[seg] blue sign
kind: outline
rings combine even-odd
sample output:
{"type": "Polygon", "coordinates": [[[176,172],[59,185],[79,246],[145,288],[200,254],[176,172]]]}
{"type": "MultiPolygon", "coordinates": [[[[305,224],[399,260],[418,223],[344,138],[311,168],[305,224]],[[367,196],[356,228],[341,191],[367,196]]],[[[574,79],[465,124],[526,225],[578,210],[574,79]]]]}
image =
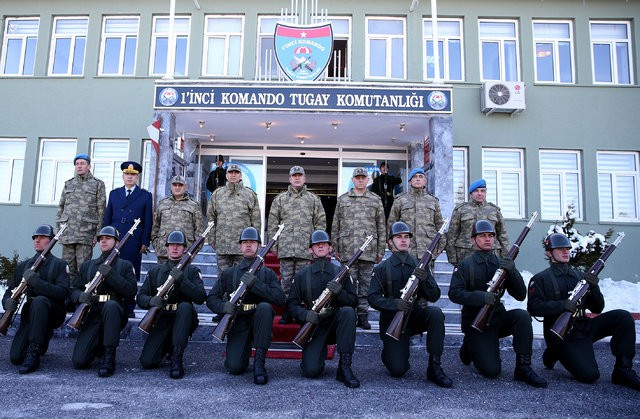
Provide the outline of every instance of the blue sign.
{"type": "Polygon", "coordinates": [[[324,25],[312,27],[290,26],[277,23],[274,35],[275,47],[275,53],[279,66],[290,80],[299,81],[315,80],[321,75],[330,61],[333,43],[333,35],[332,28],[330,23],[324,25]]]}

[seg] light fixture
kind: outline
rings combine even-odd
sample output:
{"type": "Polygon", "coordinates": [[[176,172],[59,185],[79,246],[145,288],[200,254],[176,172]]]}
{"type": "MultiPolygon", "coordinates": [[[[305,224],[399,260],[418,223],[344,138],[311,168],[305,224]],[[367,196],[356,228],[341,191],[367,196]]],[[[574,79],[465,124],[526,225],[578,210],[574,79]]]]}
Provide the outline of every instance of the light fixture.
{"type": "Polygon", "coordinates": [[[271,128],[272,122],[265,122],[265,124],[266,130],[270,130],[271,128]]]}
{"type": "Polygon", "coordinates": [[[403,132],[405,131],[405,123],[400,123],[400,131],[403,132]]]}
{"type": "Polygon", "coordinates": [[[199,127],[202,128],[205,126],[205,121],[203,120],[199,120],[198,123],[199,127]]]}
{"type": "Polygon", "coordinates": [[[209,137],[210,141],[213,142],[215,141],[215,135],[211,134],[209,137]]]}
{"type": "Polygon", "coordinates": [[[297,137],[300,142],[300,144],[304,144],[305,137],[303,136],[299,136],[297,137]]]}
{"type": "Polygon", "coordinates": [[[337,129],[340,123],[338,122],[333,122],[331,123],[332,125],[334,130],[338,130],[337,129]]]}
{"type": "Polygon", "coordinates": [[[392,139],[391,137],[391,141],[394,145],[397,141],[397,140],[394,136],[392,139]]]}

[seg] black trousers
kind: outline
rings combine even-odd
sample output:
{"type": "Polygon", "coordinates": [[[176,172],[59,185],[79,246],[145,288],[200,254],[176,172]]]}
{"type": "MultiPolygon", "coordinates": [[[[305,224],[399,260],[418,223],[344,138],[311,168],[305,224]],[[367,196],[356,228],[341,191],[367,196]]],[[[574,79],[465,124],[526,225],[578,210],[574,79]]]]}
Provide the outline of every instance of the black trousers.
{"type": "Polygon", "coordinates": [[[272,333],[272,326],[274,315],[273,309],[269,303],[263,302],[258,304],[253,314],[238,315],[227,336],[226,357],[224,365],[228,372],[235,375],[241,374],[246,370],[248,366],[252,348],[252,343],[255,348],[268,349],[271,343],[272,333]]]}
{"type": "Polygon", "coordinates": [[[410,342],[411,336],[427,331],[426,351],[430,354],[442,356],[445,334],[444,315],[439,307],[431,306],[423,307],[418,305],[410,311],[407,328],[398,341],[386,335],[388,323],[380,325],[380,335],[383,342],[383,347],[381,355],[382,361],[392,377],[401,377],[409,370],[410,342]]]}

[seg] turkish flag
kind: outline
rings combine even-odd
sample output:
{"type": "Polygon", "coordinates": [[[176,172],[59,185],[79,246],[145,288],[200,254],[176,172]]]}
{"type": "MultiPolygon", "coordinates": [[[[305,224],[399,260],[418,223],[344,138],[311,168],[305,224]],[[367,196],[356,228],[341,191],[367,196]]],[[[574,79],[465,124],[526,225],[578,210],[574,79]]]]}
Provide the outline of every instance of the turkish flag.
{"type": "Polygon", "coordinates": [[[162,121],[163,120],[159,119],[155,121],[151,124],[152,125],[147,126],[147,131],[151,140],[154,148],[157,154],[159,154],[159,141],[160,129],[162,121]]]}

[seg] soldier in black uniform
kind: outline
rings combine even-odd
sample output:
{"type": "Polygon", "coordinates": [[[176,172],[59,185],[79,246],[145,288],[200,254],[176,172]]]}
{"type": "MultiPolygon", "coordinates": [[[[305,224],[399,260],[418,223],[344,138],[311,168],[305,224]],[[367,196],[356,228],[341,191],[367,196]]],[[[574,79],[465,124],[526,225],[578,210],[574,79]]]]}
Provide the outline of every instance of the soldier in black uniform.
{"type": "Polygon", "coordinates": [[[358,302],[355,286],[349,276],[343,280],[344,286],[333,280],[340,271],[339,267],[331,263],[331,244],[329,236],[324,230],[316,230],[311,234],[309,250],[313,257],[312,264],[302,269],[296,274],[287,303],[287,309],[292,317],[301,322],[310,322],[317,325],[313,335],[302,353],[301,371],[305,377],[314,378],[322,374],[327,353],[327,344],[337,343],[337,349],[340,356],[336,379],[352,389],[361,386],[351,368],[352,356],[354,352],[356,331],[356,319],[355,308],[358,302]],[[318,313],[312,310],[314,302],[325,289],[329,289],[333,296],[332,301],[318,313]]]}
{"type": "Polygon", "coordinates": [[[445,374],[441,366],[441,356],[443,352],[445,330],[443,313],[439,307],[413,304],[400,298],[401,291],[413,273],[420,282],[414,299],[414,303],[420,297],[434,303],[440,296],[440,290],[430,271],[416,267],[420,262],[408,252],[412,234],[407,224],[399,221],[392,224],[389,234],[388,244],[392,251],[392,256],[374,268],[368,295],[368,300],[371,306],[380,311],[380,336],[383,342],[382,361],[393,377],[402,377],[409,368],[409,348],[411,336],[427,331],[427,340],[426,347],[429,357],[427,372],[427,379],[442,387],[452,387],[452,381],[445,374]],[[398,342],[385,334],[395,314],[399,309],[406,312],[407,325],[398,342]]]}
{"type": "Polygon", "coordinates": [[[72,360],[74,367],[80,369],[87,368],[98,354],[102,353],[98,374],[101,378],[114,375],[116,350],[120,339],[120,331],[127,325],[128,313],[128,301],[132,301],[135,297],[137,289],[137,282],[133,266],[130,261],[116,257],[110,265],[103,264],[120,239],[118,230],[112,226],[105,226],[100,230],[97,239],[102,253],[100,257],[87,261],[82,264],[72,290],[71,300],[76,303],[85,303],[90,304],[91,308],[80,328],[77,340],[73,351],[72,360]],[[103,277],[102,283],[93,294],[85,292],[85,285],[92,281],[97,272],[101,273],[103,277]]]}
{"type": "Polygon", "coordinates": [[[247,227],[241,233],[239,240],[240,248],[243,258],[238,264],[224,271],[212,288],[207,298],[207,305],[214,313],[223,314],[237,314],[235,321],[228,332],[227,339],[225,367],[229,373],[236,375],[242,374],[247,368],[253,345],[256,349],[253,367],[254,383],[261,385],[268,383],[268,376],[265,367],[265,360],[268,349],[271,343],[274,312],[271,305],[283,306],[285,302],[285,296],[274,271],[267,267],[263,266],[254,274],[248,272],[256,257],[260,241],[259,232],[253,227],[247,227]],[[228,301],[228,297],[238,288],[241,281],[249,288],[241,305],[235,305],[228,301]]]}
{"type": "Polygon", "coordinates": [[[42,225],[37,227],[32,236],[36,255],[25,261],[19,263],[3,297],[3,306],[5,310],[17,310],[19,301],[11,298],[12,291],[24,278],[27,283],[26,300],[21,312],[20,323],[11,345],[10,352],[10,362],[15,365],[20,365],[19,374],[25,374],[33,372],[40,366],[40,356],[46,353],[54,329],[62,325],[65,318],[65,300],[69,293],[69,269],[67,263],[50,253],[46,257],[38,270],[34,272],[30,268],[55,235],[53,229],[50,225],[42,225]]]}
{"type": "Polygon", "coordinates": [[[402,183],[402,178],[394,176],[388,173],[388,168],[386,162],[382,161],[379,166],[380,173],[373,180],[371,187],[371,191],[380,196],[383,204],[385,216],[385,222],[388,221],[390,212],[394,201],[394,188],[402,183]]]}
{"type": "Polygon", "coordinates": [[[189,337],[198,326],[198,316],[193,304],[203,304],[206,298],[206,293],[199,268],[190,264],[185,267],[182,271],[176,267],[187,248],[185,235],[182,231],[174,230],[167,236],[166,245],[168,252],[168,261],[151,269],[148,274],[137,296],[137,304],[144,309],[148,309],[153,306],[163,309],[151,331],[144,345],[140,358],[143,369],[157,368],[166,354],[171,354],[171,361],[169,374],[171,378],[178,379],[184,377],[183,354],[187,346],[189,337]],[[157,291],[168,278],[170,274],[174,280],[174,287],[165,298],[157,296],[157,291]]]}
{"type": "Polygon", "coordinates": [[[569,265],[571,244],[567,237],[560,233],[553,233],[546,238],[545,243],[546,254],[551,263],[550,267],[534,276],[529,283],[528,296],[528,311],[534,316],[544,316],[544,335],[547,347],[543,355],[543,362],[546,368],[552,369],[558,360],[579,382],[594,383],[600,376],[593,349],[593,343],[607,336],[611,336],[611,350],[616,359],[611,378],[613,383],[640,390],[640,379],[632,368],[635,351],[635,323],[630,313],[624,310],[613,310],[602,314],[605,303],[598,284],[599,280],[597,276],[589,272],[582,272],[569,265]],[[579,308],[576,304],[568,299],[568,295],[583,278],[589,285],[589,291],[571,329],[563,340],[549,330],[563,311],[575,313],[579,308]],[[584,315],[584,309],[601,314],[593,319],[584,315]]]}
{"type": "Polygon", "coordinates": [[[216,168],[210,172],[207,178],[206,183],[206,187],[208,191],[212,193],[218,188],[224,186],[226,183],[226,169],[222,167],[224,163],[224,159],[222,155],[218,155],[216,162],[216,168]]]}
{"type": "Polygon", "coordinates": [[[533,334],[530,315],[523,309],[514,309],[507,311],[500,301],[501,295],[487,292],[488,284],[497,269],[502,267],[506,272],[506,291],[518,301],[523,301],[526,296],[526,288],[522,277],[516,268],[513,259],[499,258],[492,251],[495,240],[495,230],[492,223],[486,220],[479,220],[473,226],[471,236],[475,249],[474,253],[460,261],[453,273],[448,296],[452,302],[463,305],[461,327],[465,336],[460,352],[461,361],[467,366],[472,361],[480,373],[486,377],[493,378],[501,373],[501,365],[499,339],[513,334],[513,347],[516,354],[516,367],[514,373],[514,380],[524,382],[532,386],[544,388],[548,383],[533,371],[530,365],[533,339],[533,334]],[[480,309],[487,304],[494,306],[489,325],[481,333],[470,326],[480,309]]]}

